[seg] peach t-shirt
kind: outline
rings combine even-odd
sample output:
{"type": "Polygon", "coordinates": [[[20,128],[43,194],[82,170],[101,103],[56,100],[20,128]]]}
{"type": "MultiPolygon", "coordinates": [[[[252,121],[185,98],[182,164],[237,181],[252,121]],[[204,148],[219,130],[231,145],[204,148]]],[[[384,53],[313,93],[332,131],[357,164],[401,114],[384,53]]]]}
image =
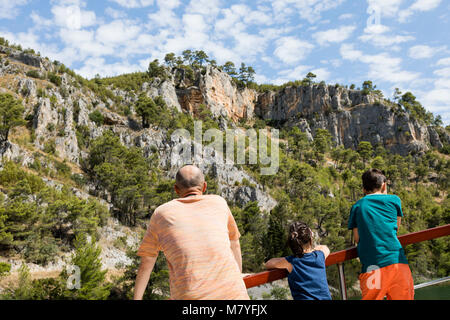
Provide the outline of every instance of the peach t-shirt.
{"type": "Polygon", "coordinates": [[[178,300],[220,300],[249,299],[241,273],[230,246],[230,240],[238,240],[240,236],[236,223],[226,202],[222,197],[215,195],[197,195],[173,200],[157,208],[151,217],[146,234],[138,251],[138,255],[156,257],[159,251],[163,251],[167,261],[169,269],[171,299],[178,300]]]}

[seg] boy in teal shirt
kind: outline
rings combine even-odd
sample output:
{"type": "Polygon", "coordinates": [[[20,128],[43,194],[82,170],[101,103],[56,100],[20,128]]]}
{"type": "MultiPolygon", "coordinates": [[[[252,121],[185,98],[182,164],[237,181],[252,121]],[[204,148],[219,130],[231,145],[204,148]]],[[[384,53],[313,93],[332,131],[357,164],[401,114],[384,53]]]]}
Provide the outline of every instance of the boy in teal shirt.
{"type": "Polygon", "coordinates": [[[365,196],[358,201],[352,206],[348,224],[348,228],[353,231],[354,239],[357,244],[358,255],[362,264],[362,272],[359,277],[363,300],[382,299],[386,296],[390,299],[412,300],[414,296],[413,279],[404,251],[397,237],[397,232],[403,215],[401,207],[401,200],[397,195],[387,195],[386,178],[379,169],[370,169],[363,174],[362,179],[365,196]]]}

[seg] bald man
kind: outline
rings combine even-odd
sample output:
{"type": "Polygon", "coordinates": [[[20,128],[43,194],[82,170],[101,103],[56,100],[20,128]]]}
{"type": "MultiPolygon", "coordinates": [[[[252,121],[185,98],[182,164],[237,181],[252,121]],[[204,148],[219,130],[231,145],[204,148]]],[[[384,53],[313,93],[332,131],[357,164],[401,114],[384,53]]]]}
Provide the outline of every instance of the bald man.
{"type": "Polygon", "coordinates": [[[236,223],[226,202],[223,198],[217,195],[203,195],[207,187],[204,176],[200,169],[195,166],[190,165],[182,168],[178,171],[174,188],[179,198],[164,204],[157,208],[151,217],[147,231],[139,249],[138,254],[142,260],[137,276],[134,292],[134,300],[141,300],[148,282],[159,252],[164,252],[169,268],[171,300],[248,300],[249,298],[242,276],[242,260],[239,239],[240,235],[236,223]]]}

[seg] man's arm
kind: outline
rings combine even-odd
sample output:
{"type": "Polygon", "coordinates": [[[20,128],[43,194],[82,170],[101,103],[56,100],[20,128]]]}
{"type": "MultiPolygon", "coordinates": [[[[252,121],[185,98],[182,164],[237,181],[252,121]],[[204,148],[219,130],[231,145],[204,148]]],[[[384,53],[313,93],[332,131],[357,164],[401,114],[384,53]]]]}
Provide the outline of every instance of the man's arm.
{"type": "Polygon", "coordinates": [[[242,274],[242,258],[240,244],[239,240],[230,240],[231,245],[231,249],[232,251],[239,268],[239,269],[242,274]]]}
{"type": "Polygon", "coordinates": [[[141,263],[137,274],[135,286],[134,291],[134,300],[142,300],[143,296],[149,280],[150,278],[151,273],[154,267],[157,257],[148,257],[144,256],[142,257],[141,258],[141,263]]]}

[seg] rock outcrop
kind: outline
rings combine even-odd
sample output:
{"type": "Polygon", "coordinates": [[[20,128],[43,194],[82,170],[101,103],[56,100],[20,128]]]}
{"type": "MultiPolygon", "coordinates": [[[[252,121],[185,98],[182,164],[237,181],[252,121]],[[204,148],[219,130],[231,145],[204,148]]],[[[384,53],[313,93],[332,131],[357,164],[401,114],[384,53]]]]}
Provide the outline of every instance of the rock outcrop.
{"type": "Polygon", "coordinates": [[[346,147],[355,149],[361,141],[369,141],[373,145],[381,145],[393,152],[403,155],[420,153],[426,151],[431,147],[442,148],[440,137],[434,127],[426,125],[412,118],[405,112],[399,112],[395,107],[371,94],[365,95],[362,91],[352,90],[340,87],[319,84],[310,86],[288,87],[278,92],[271,91],[261,94],[255,107],[255,114],[263,119],[283,121],[289,126],[297,126],[310,137],[314,135],[315,131],[320,128],[328,130],[331,134],[336,145],[342,145],[346,147]]]}

